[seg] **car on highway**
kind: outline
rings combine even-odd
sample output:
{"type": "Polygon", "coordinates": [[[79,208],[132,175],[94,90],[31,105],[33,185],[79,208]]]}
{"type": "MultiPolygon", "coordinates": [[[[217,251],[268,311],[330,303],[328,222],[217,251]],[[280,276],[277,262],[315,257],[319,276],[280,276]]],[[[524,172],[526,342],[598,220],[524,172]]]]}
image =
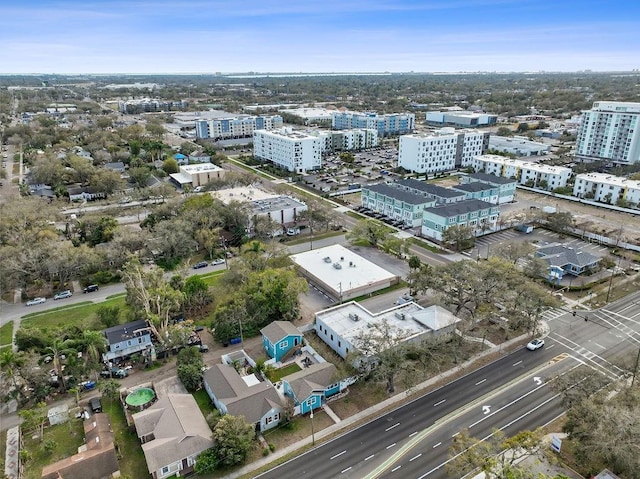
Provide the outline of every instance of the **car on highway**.
{"type": "Polygon", "coordinates": [[[46,302],[46,298],[42,297],[36,297],[26,302],[26,306],[31,306],[39,304],[42,304],[46,302]]]}
{"type": "Polygon", "coordinates": [[[72,292],[69,290],[65,290],[56,294],[53,298],[55,300],[63,299],[68,298],[72,296],[72,292]]]}
{"type": "Polygon", "coordinates": [[[99,286],[95,284],[90,284],[92,285],[89,285],[83,289],[83,293],[87,293],[94,292],[99,290],[99,286]]]}
{"type": "Polygon", "coordinates": [[[194,263],[193,269],[199,269],[204,268],[208,266],[208,262],[204,261],[202,261],[195,264],[194,263]]]}
{"type": "Polygon", "coordinates": [[[529,350],[533,351],[539,349],[543,347],[545,343],[543,339],[534,339],[527,344],[526,348],[529,350]]]}
{"type": "Polygon", "coordinates": [[[225,263],[225,260],[223,258],[219,258],[212,261],[211,266],[213,266],[220,265],[225,263]]]}

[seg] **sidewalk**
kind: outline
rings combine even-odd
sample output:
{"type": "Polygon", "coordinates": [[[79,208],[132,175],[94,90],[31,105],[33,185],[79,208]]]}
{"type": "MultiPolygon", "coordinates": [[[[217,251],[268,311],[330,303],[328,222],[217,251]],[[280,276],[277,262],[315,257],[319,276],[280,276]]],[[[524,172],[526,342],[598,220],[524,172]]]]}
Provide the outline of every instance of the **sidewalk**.
{"type": "MultiPolygon", "coordinates": [[[[312,439],[319,443],[324,439],[345,432],[349,429],[355,429],[359,424],[374,420],[388,409],[400,407],[404,401],[410,400],[408,393],[414,395],[443,380],[459,372],[467,370],[476,360],[502,350],[525,339],[529,335],[525,334],[511,340],[493,348],[484,351],[461,365],[432,378],[420,384],[406,392],[399,393],[369,408],[315,433],[313,438],[309,436],[291,445],[277,451],[250,464],[246,465],[240,469],[225,476],[224,479],[235,479],[247,475],[272,463],[286,456],[291,455],[298,451],[303,452],[312,443],[312,439]]],[[[548,326],[544,321],[540,329],[546,334],[549,330],[548,326]]]]}

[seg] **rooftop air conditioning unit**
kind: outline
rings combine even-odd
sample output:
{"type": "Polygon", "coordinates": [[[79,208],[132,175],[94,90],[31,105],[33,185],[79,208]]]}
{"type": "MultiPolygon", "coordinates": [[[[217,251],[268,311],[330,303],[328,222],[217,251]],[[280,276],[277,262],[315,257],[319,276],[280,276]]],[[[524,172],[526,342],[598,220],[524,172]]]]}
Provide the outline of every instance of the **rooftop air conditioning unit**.
{"type": "Polygon", "coordinates": [[[323,261],[326,263],[331,263],[331,258],[327,256],[328,257],[323,258],[323,261]]]}
{"type": "Polygon", "coordinates": [[[360,319],[358,315],[354,313],[349,313],[349,318],[354,321],[356,322],[360,319]]]}
{"type": "Polygon", "coordinates": [[[333,264],[333,266],[334,268],[340,270],[338,269],[342,269],[342,268],[341,264],[336,262],[336,263],[333,264]]]}
{"type": "Polygon", "coordinates": [[[396,312],[395,315],[395,317],[401,320],[405,320],[406,319],[406,315],[404,313],[396,312]]]}

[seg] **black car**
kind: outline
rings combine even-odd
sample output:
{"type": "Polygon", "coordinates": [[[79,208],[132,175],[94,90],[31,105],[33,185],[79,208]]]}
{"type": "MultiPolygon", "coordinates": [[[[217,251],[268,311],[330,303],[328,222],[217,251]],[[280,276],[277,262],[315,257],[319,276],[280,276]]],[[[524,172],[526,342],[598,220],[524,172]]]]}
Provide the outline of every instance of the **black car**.
{"type": "Polygon", "coordinates": [[[92,398],[90,401],[90,406],[91,410],[95,413],[99,413],[102,412],[102,407],[101,400],[98,398],[92,398]]]}
{"type": "Polygon", "coordinates": [[[83,289],[83,293],[87,293],[94,292],[99,290],[99,286],[95,284],[90,284],[92,285],[89,285],[83,289]]]}
{"type": "Polygon", "coordinates": [[[204,268],[208,266],[208,262],[204,261],[203,261],[196,263],[193,267],[193,269],[199,269],[204,268]]]}

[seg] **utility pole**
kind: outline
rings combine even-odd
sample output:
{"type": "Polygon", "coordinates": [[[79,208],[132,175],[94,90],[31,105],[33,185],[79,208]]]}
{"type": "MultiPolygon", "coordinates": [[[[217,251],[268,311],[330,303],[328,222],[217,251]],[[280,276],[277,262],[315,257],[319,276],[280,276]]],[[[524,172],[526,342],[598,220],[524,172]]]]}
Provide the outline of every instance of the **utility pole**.
{"type": "Polygon", "coordinates": [[[636,379],[637,374],[640,361],[640,348],[639,348],[637,357],[636,358],[633,374],[631,386],[632,388],[634,384],[636,379]]]}

